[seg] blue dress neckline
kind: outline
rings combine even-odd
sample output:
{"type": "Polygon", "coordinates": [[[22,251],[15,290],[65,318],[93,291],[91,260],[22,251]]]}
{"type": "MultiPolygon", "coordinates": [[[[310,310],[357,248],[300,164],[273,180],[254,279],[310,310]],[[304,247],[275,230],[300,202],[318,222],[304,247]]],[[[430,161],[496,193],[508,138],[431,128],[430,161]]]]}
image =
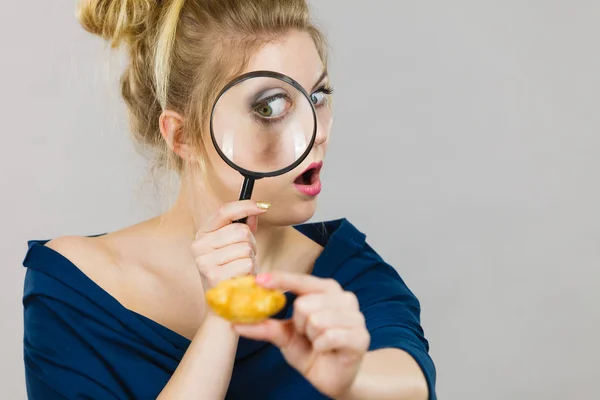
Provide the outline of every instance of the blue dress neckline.
{"type": "MultiPolygon", "coordinates": [[[[113,313],[125,324],[143,324],[181,351],[185,352],[190,344],[190,340],[166,326],[146,316],[126,307],[99,285],[85,274],[70,260],[58,252],[44,245],[51,240],[32,240],[28,242],[29,248],[23,263],[25,267],[43,271],[44,268],[61,268],[61,271],[54,270],[51,274],[60,276],[68,280],[74,279],[73,286],[87,292],[86,295],[113,313]]],[[[360,249],[365,242],[366,236],[355,228],[346,218],[335,220],[302,224],[294,227],[300,232],[323,247],[323,251],[316,260],[312,273],[313,276],[324,278],[332,276],[336,268],[360,249]]],[[[242,337],[239,342],[235,361],[240,361],[261,349],[266,343],[247,339],[242,337]]],[[[282,319],[291,318],[293,311],[293,302],[297,296],[288,292],[286,296],[287,300],[286,307],[273,318],[282,319]]]]}

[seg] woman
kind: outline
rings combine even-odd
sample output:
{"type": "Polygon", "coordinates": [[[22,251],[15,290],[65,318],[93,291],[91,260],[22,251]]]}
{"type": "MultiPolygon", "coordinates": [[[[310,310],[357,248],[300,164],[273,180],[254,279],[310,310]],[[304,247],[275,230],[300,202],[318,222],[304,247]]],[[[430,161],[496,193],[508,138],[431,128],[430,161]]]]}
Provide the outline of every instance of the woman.
{"type": "Polygon", "coordinates": [[[330,131],[330,94],[325,39],[310,22],[305,0],[86,0],[79,5],[79,19],[85,29],[129,50],[130,63],[122,78],[122,93],[129,111],[136,142],[156,155],[157,166],[174,169],[180,177],[179,195],[173,207],[164,215],[115,232],[94,237],[63,237],[49,241],[32,241],[25,260],[25,360],[28,394],[31,399],[85,398],[102,399],[297,399],[435,399],[435,371],[419,321],[420,304],[395,271],[370,248],[362,234],[346,220],[309,224],[321,184],[319,177],[330,131]],[[289,174],[257,181],[253,197],[264,201],[236,201],[242,177],[218,157],[207,132],[210,109],[219,90],[236,75],[255,70],[271,70],[290,76],[307,89],[319,116],[317,138],[309,157],[289,174]],[[223,280],[255,271],[259,285],[287,292],[288,304],[277,316],[259,324],[233,325],[216,315],[206,306],[203,293],[223,280]],[[248,216],[247,224],[231,223],[248,216]]]}

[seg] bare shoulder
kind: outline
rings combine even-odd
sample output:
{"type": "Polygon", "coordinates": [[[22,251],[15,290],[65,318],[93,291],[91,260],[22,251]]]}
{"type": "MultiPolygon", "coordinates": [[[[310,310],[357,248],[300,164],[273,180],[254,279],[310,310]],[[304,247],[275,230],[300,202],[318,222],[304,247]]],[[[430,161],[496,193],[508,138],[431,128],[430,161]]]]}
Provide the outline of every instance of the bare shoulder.
{"type": "Polygon", "coordinates": [[[204,310],[204,301],[202,284],[189,247],[178,238],[154,230],[152,222],[132,226],[98,237],[89,237],[67,236],[50,241],[46,245],[66,258],[90,279],[127,309],[147,317],[190,339],[194,336],[201,323],[204,310]]]}
{"type": "Polygon", "coordinates": [[[106,259],[110,259],[110,254],[107,248],[101,244],[97,237],[64,236],[52,240],[45,244],[45,246],[50,248],[64,256],[76,264],[79,264],[75,261],[83,261],[83,264],[88,264],[88,261],[98,261],[99,258],[106,259]]]}
{"type": "Polygon", "coordinates": [[[117,296],[120,291],[119,284],[119,278],[120,272],[118,267],[114,260],[114,255],[110,248],[106,245],[103,237],[64,236],[52,240],[44,245],[60,254],[67,259],[80,270],[89,278],[113,296],[117,296]]]}

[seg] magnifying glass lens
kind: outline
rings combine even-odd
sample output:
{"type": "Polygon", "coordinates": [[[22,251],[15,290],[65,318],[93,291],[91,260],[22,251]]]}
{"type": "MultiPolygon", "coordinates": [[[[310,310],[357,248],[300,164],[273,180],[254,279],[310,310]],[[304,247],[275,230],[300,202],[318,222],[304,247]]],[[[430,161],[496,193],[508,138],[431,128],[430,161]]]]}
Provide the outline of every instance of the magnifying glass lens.
{"type": "Polygon", "coordinates": [[[222,157],[242,173],[268,174],[291,166],[306,155],[307,151],[312,144],[315,131],[315,121],[313,108],[308,97],[291,84],[280,79],[262,76],[256,76],[237,83],[225,91],[216,102],[212,116],[212,133],[215,144],[222,157]]]}

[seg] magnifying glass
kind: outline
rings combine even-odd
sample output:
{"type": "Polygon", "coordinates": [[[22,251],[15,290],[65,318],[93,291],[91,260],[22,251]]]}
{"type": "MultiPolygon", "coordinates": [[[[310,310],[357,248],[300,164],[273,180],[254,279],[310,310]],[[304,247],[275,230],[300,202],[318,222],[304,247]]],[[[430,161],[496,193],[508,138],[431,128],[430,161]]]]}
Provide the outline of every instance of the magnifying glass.
{"type": "MultiPolygon", "coordinates": [[[[304,161],[309,154],[314,144],[317,132],[317,117],[314,105],[309,95],[300,84],[288,76],[272,71],[254,71],[237,77],[225,86],[218,96],[211,111],[210,126],[211,139],[216,150],[222,159],[244,177],[239,200],[247,200],[251,198],[255,181],[263,178],[279,176],[292,170],[304,161]]],[[[246,223],[247,217],[235,222],[246,223]]]]}

